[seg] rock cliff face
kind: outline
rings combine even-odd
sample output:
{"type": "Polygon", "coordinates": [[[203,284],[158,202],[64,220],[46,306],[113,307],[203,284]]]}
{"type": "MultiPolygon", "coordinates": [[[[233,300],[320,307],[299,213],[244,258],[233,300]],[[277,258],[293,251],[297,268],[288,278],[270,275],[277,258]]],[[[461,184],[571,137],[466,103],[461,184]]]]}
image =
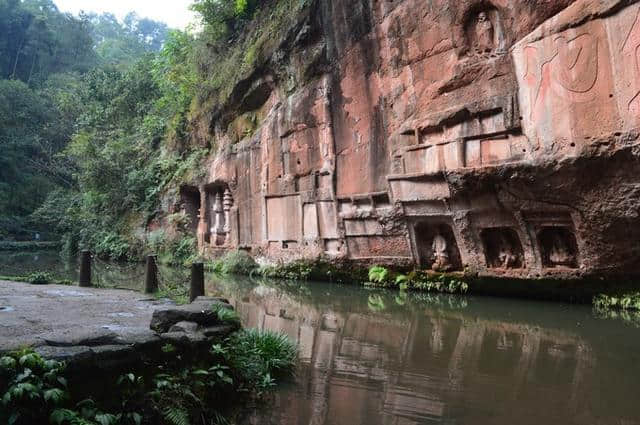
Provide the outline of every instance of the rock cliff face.
{"type": "Polygon", "coordinates": [[[225,105],[218,105],[204,131],[194,131],[194,138],[216,147],[208,161],[206,179],[181,188],[181,203],[192,218],[200,249],[209,256],[226,249],[243,249],[275,259],[329,257],[373,263],[412,263],[439,270],[469,270],[483,274],[526,277],[565,277],[605,273],[634,274],[640,265],[640,166],[638,144],[640,117],[640,3],[618,0],[310,0],[279,45],[262,54],[266,58],[251,75],[238,82],[225,105]]]}

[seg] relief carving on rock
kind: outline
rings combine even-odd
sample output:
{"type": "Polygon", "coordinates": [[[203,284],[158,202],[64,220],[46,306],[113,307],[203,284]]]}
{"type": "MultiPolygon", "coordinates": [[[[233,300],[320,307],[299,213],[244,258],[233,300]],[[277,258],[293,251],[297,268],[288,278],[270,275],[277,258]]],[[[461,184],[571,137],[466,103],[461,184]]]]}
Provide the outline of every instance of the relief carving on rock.
{"type": "Polygon", "coordinates": [[[598,93],[594,89],[598,80],[599,72],[598,39],[587,32],[571,38],[563,35],[558,36],[553,39],[553,49],[541,48],[535,45],[529,45],[524,49],[526,61],[526,67],[523,79],[529,87],[530,93],[530,119],[535,122],[545,110],[545,103],[550,94],[571,103],[584,103],[594,100],[598,93]]]}
{"type": "Polygon", "coordinates": [[[633,65],[633,72],[635,76],[635,85],[636,89],[635,93],[627,102],[627,107],[628,111],[634,114],[640,114],[640,90],[638,81],[640,80],[640,8],[638,8],[635,18],[627,34],[621,47],[621,51],[623,55],[628,57],[633,65]]]}

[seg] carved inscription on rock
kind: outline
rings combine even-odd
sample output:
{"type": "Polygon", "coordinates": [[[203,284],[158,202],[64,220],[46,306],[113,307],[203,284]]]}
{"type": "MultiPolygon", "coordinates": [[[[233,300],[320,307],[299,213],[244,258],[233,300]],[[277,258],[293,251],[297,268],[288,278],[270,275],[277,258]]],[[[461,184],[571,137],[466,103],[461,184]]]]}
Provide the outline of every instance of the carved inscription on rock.
{"type": "Polygon", "coordinates": [[[611,66],[611,42],[603,20],[595,20],[578,27],[555,33],[551,29],[546,37],[547,28],[542,27],[531,37],[516,45],[513,54],[519,86],[519,97],[523,120],[523,128],[526,135],[546,148],[555,150],[581,146],[588,140],[605,136],[619,130],[620,126],[615,94],[615,80],[621,77],[613,74],[611,66]]]}
{"type": "Polygon", "coordinates": [[[590,34],[585,33],[570,38],[561,34],[553,38],[553,46],[551,50],[533,45],[525,46],[526,68],[523,80],[527,83],[530,92],[529,96],[531,119],[535,121],[543,108],[544,110],[548,96],[554,96],[570,103],[582,103],[593,101],[598,94],[594,89],[598,80],[599,73],[598,40],[590,34]]]}
{"type": "Polygon", "coordinates": [[[640,29],[640,8],[639,8],[635,15],[635,18],[625,38],[621,48],[623,59],[632,64],[633,75],[629,77],[634,81],[631,85],[635,88],[633,94],[626,102],[628,111],[636,115],[640,114],[640,29]]]}

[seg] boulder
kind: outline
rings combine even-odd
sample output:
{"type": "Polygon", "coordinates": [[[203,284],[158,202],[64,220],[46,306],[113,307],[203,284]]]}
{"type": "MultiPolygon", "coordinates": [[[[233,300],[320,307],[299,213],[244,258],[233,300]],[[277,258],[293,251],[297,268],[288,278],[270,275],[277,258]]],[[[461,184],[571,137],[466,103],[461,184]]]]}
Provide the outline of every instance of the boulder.
{"type": "Polygon", "coordinates": [[[192,322],[200,326],[206,327],[221,324],[213,308],[215,304],[221,305],[225,308],[232,308],[230,305],[223,302],[219,299],[203,297],[199,297],[193,303],[182,306],[164,308],[154,311],[150,326],[151,329],[161,334],[167,333],[173,326],[180,322],[192,322]]]}
{"type": "Polygon", "coordinates": [[[183,321],[177,323],[170,328],[168,332],[178,332],[193,333],[197,331],[199,326],[198,324],[194,322],[183,321]]]}

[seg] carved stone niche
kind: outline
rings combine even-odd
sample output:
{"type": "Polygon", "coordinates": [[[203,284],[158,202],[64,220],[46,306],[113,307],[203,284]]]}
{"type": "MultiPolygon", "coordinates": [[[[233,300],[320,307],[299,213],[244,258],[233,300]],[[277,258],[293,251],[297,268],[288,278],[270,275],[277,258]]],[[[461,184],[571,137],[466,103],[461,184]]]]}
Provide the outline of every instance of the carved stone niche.
{"type": "Polygon", "coordinates": [[[415,248],[420,266],[441,272],[462,270],[462,265],[461,258],[457,243],[451,226],[442,221],[430,219],[418,221],[414,226],[415,248]]]}
{"type": "Polygon", "coordinates": [[[186,228],[191,232],[196,233],[198,228],[198,224],[201,205],[201,198],[199,190],[197,187],[189,186],[182,186],[180,189],[180,199],[179,212],[187,218],[186,228]]]}
{"type": "Polygon", "coordinates": [[[463,56],[479,58],[487,58],[501,56],[507,53],[508,42],[500,14],[499,10],[489,2],[482,2],[475,5],[468,10],[464,17],[464,30],[463,39],[464,45],[460,52],[463,56]]]}
{"type": "Polygon", "coordinates": [[[540,229],[537,235],[537,239],[541,255],[542,265],[546,268],[557,268],[561,267],[568,268],[577,268],[578,264],[578,251],[577,242],[574,233],[569,227],[559,226],[548,226],[540,229]]]}
{"type": "Polygon", "coordinates": [[[234,202],[229,186],[223,182],[206,185],[206,213],[204,217],[207,230],[205,236],[205,241],[210,243],[213,246],[224,246],[230,242],[231,228],[232,224],[231,215],[231,209],[233,208],[234,202]]]}
{"type": "Polygon", "coordinates": [[[522,245],[517,233],[513,228],[487,228],[482,230],[480,234],[483,245],[486,262],[488,268],[497,269],[517,269],[524,268],[524,253],[522,245]]]}

